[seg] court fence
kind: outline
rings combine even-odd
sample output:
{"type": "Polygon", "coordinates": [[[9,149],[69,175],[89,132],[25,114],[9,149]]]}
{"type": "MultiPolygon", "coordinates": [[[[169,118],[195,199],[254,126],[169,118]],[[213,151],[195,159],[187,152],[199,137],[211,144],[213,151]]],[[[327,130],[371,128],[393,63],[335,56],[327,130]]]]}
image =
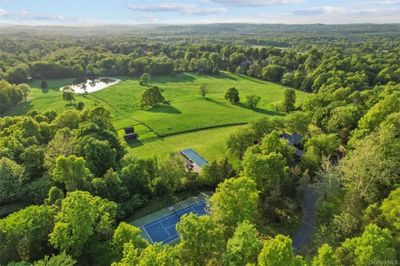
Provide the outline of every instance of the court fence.
{"type": "Polygon", "coordinates": [[[157,211],[143,217],[137,219],[128,223],[135,226],[141,229],[141,233],[144,238],[148,239],[148,236],[143,228],[143,226],[152,222],[168,216],[188,207],[200,201],[204,201],[208,206],[209,198],[212,194],[212,192],[203,192],[198,195],[199,196],[194,196],[186,199],[182,201],[176,203],[170,206],[157,211]]]}

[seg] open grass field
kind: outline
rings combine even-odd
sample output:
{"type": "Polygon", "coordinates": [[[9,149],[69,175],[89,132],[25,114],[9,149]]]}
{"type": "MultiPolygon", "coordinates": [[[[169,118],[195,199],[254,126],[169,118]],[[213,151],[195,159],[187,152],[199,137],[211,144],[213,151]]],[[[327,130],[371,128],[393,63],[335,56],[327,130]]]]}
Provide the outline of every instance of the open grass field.
{"type": "MultiPolygon", "coordinates": [[[[138,156],[164,155],[182,148],[192,147],[209,160],[215,159],[223,153],[224,140],[236,127],[231,126],[247,123],[263,116],[279,116],[284,115],[274,110],[274,105],[280,102],[283,98],[284,87],[278,84],[259,80],[251,77],[223,72],[216,76],[206,76],[189,73],[179,74],[173,77],[169,76],[153,77],[151,84],[160,87],[166,100],[170,101],[170,105],[164,105],[155,107],[150,110],[142,110],[139,105],[140,96],[145,87],[140,85],[138,79],[127,77],[119,77],[121,82],[100,91],[85,95],[76,95],[76,102],[83,102],[86,106],[103,105],[111,111],[115,127],[120,130],[119,135],[124,127],[134,125],[139,135],[139,142],[132,145],[138,156]],[[231,87],[236,87],[240,93],[241,102],[245,102],[247,95],[255,94],[261,97],[261,101],[257,109],[249,109],[243,104],[234,105],[228,102],[224,97],[226,90],[231,87]],[[206,98],[202,98],[199,93],[200,84],[206,84],[208,92],[206,98]],[[210,129],[208,128],[225,125],[230,126],[225,128],[210,129]],[[200,131],[190,132],[189,131],[204,129],[200,131]]],[[[73,79],[61,79],[59,80],[48,80],[49,88],[45,91],[39,88],[40,82],[36,81],[31,84],[33,88],[29,100],[10,112],[11,115],[23,114],[31,110],[37,110],[41,111],[52,110],[61,111],[69,106],[62,99],[59,88],[70,83],[73,79]]],[[[307,97],[307,93],[297,91],[297,102],[301,102],[307,97]]]]}
{"type": "Polygon", "coordinates": [[[160,157],[164,157],[171,153],[180,151],[187,148],[192,148],[198,152],[204,158],[209,162],[215,160],[220,159],[224,154],[226,150],[226,137],[244,125],[239,125],[237,126],[231,126],[209,129],[163,137],[137,144],[132,145],[134,148],[130,150],[139,158],[144,158],[156,155],[160,157]]]}

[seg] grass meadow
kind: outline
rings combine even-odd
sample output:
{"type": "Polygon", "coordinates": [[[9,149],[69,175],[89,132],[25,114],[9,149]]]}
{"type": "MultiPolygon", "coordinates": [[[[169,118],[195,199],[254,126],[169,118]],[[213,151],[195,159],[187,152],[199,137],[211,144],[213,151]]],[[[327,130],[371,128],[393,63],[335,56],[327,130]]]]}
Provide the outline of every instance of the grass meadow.
{"type": "MultiPolygon", "coordinates": [[[[76,95],[76,102],[82,102],[87,106],[102,105],[111,111],[114,125],[118,130],[119,135],[122,135],[122,129],[127,126],[134,126],[139,135],[139,141],[130,145],[135,153],[140,157],[158,155],[163,156],[169,153],[188,147],[194,148],[208,160],[216,159],[224,153],[225,138],[242,124],[247,123],[263,116],[280,116],[285,115],[276,111],[274,106],[283,99],[284,86],[241,75],[222,72],[221,74],[214,76],[206,76],[189,73],[178,74],[174,77],[168,76],[154,77],[150,84],[160,87],[166,100],[171,104],[158,106],[148,110],[141,110],[139,102],[140,96],[145,87],[140,85],[138,79],[130,77],[119,77],[121,82],[100,91],[85,95],[76,95]],[[236,105],[230,103],[224,98],[226,90],[231,87],[239,89],[241,103],[236,105]],[[261,101],[257,109],[250,109],[245,104],[246,96],[254,94],[260,96],[261,101]],[[206,98],[202,98],[199,93],[200,84],[206,84],[208,92],[206,98]]],[[[36,81],[31,84],[33,89],[27,102],[10,111],[9,115],[20,115],[32,110],[44,111],[53,110],[60,112],[69,107],[67,103],[63,101],[59,88],[71,83],[73,79],[60,79],[58,80],[48,80],[49,87],[45,90],[40,89],[40,81],[36,81]]],[[[296,91],[298,104],[307,97],[307,93],[296,91]]]]}

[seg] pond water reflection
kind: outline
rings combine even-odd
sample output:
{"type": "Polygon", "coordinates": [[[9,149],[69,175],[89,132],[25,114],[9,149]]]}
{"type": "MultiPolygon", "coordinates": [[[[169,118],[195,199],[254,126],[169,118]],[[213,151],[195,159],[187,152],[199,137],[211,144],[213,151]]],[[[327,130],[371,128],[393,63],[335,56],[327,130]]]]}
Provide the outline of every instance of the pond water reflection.
{"type": "MultiPolygon", "coordinates": [[[[82,94],[89,93],[101,90],[115,84],[119,83],[122,80],[118,79],[105,77],[102,77],[98,78],[80,78],[75,80],[72,84],[67,87],[69,87],[75,92],[73,93],[82,94]]],[[[66,87],[64,87],[59,90],[62,90],[66,87]]]]}

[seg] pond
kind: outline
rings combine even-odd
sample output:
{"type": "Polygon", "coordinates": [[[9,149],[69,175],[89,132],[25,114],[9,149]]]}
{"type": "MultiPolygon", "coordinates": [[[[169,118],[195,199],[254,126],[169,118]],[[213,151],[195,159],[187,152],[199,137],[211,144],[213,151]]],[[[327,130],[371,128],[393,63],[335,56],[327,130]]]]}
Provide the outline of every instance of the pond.
{"type": "MultiPolygon", "coordinates": [[[[119,79],[102,77],[98,78],[81,78],[77,79],[70,85],[68,86],[75,92],[73,93],[82,94],[89,93],[101,90],[108,87],[118,83],[122,80],[119,79]]],[[[66,87],[63,87],[59,90],[62,90],[66,87]]]]}

